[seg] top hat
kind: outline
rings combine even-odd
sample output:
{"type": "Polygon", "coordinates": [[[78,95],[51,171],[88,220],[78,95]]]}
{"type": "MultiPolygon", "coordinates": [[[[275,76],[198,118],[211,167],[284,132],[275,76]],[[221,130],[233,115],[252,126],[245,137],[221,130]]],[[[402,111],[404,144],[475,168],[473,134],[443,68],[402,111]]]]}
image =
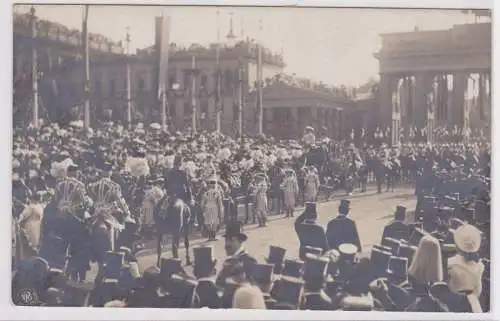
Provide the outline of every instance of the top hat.
{"type": "Polygon", "coordinates": [[[323,253],[323,249],[315,247],[310,246],[306,246],[305,248],[305,252],[306,254],[309,253],[314,255],[321,256],[323,253]]]}
{"type": "Polygon", "coordinates": [[[314,202],[306,202],[305,205],[305,212],[311,213],[312,214],[316,214],[317,209],[316,207],[316,203],[314,202]]]}
{"type": "Polygon", "coordinates": [[[170,279],[173,274],[177,274],[181,272],[182,271],[182,267],[181,260],[177,258],[166,258],[162,257],[160,263],[160,276],[162,280],[165,280],[170,279]]]}
{"type": "Polygon", "coordinates": [[[395,213],[395,217],[398,219],[400,219],[404,220],[406,216],[406,207],[402,206],[397,206],[396,209],[395,213]]]}
{"type": "Polygon", "coordinates": [[[279,247],[275,246],[271,246],[270,245],[268,258],[266,260],[267,263],[272,264],[278,265],[282,265],[285,257],[286,249],[279,247]]]}
{"type": "Polygon", "coordinates": [[[192,308],[192,303],[196,288],[198,284],[196,280],[182,276],[175,273],[172,277],[172,291],[169,292],[169,300],[175,307],[184,308],[192,308]]]}
{"type": "Polygon", "coordinates": [[[323,281],[326,274],[329,261],[327,258],[325,258],[310,254],[306,254],[306,257],[304,269],[304,278],[306,281],[313,279],[320,279],[323,281]]]}
{"type": "Polygon", "coordinates": [[[237,221],[230,221],[226,226],[226,233],[222,236],[225,238],[231,238],[235,237],[239,239],[239,240],[243,242],[247,240],[247,235],[243,233],[243,227],[241,222],[237,221]]]}
{"type": "Polygon", "coordinates": [[[375,248],[379,250],[388,252],[392,252],[392,249],[390,247],[382,245],[374,244],[373,247],[374,250],[375,248]]]}
{"type": "Polygon", "coordinates": [[[393,255],[396,255],[398,252],[399,248],[401,244],[401,241],[395,239],[390,237],[387,237],[382,240],[382,245],[390,248],[393,255]]]}
{"type": "Polygon", "coordinates": [[[110,252],[106,252],[103,265],[103,277],[113,279],[119,279],[124,263],[124,259],[125,255],[124,253],[110,252]]]}
{"type": "Polygon", "coordinates": [[[213,251],[213,247],[209,246],[201,246],[193,249],[194,258],[194,262],[195,266],[201,267],[204,266],[208,266],[211,268],[214,262],[213,251]]]}
{"type": "Polygon", "coordinates": [[[423,237],[428,234],[426,231],[420,228],[415,228],[412,233],[410,237],[409,244],[418,246],[418,245],[423,237]]]}
{"type": "Polygon", "coordinates": [[[350,208],[350,201],[345,199],[342,199],[340,202],[340,207],[350,208]]]}
{"type": "Polygon", "coordinates": [[[383,251],[376,248],[373,248],[371,254],[370,260],[373,267],[374,272],[377,277],[383,276],[387,273],[386,272],[389,267],[389,263],[392,253],[390,252],[383,251]]]}
{"type": "Polygon", "coordinates": [[[285,263],[284,268],[282,272],[282,275],[300,278],[303,276],[304,270],[304,262],[300,260],[285,260],[285,263]]]}
{"type": "Polygon", "coordinates": [[[304,283],[301,279],[293,277],[287,277],[285,276],[280,279],[279,284],[277,287],[275,298],[277,302],[277,306],[284,304],[288,305],[296,310],[299,306],[301,298],[303,291],[303,287],[304,283]]]}
{"type": "Polygon", "coordinates": [[[253,279],[254,280],[258,283],[266,284],[270,284],[272,280],[273,271],[274,269],[274,265],[272,264],[255,264],[252,269],[252,273],[253,279]]]}
{"type": "Polygon", "coordinates": [[[398,256],[407,258],[408,262],[408,266],[410,266],[412,262],[417,249],[417,247],[412,245],[406,244],[401,244],[400,246],[397,254],[398,256]]]}
{"type": "Polygon", "coordinates": [[[342,257],[346,260],[353,260],[355,255],[358,251],[358,249],[356,245],[349,243],[343,243],[339,245],[338,249],[342,257]]]}
{"type": "Polygon", "coordinates": [[[408,269],[408,259],[404,257],[392,256],[390,258],[389,264],[389,268],[387,269],[387,273],[397,278],[405,278],[407,277],[408,269]]]}

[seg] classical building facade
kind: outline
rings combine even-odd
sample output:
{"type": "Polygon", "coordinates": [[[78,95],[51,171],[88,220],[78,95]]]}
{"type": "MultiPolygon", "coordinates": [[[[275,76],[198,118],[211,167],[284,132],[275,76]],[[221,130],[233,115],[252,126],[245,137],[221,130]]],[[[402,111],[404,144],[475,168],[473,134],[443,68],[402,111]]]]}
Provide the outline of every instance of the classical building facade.
{"type": "MultiPolygon", "coordinates": [[[[326,135],[331,138],[340,139],[346,136],[345,129],[350,127],[346,123],[350,111],[351,103],[347,96],[315,90],[314,88],[306,88],[282,82],[277,82],[265,87],[262,94],[263,108],[263,125],[264,133],[271,136],[282,139],[296,139],[301,137],[306,126],[312,126],[320,136],[326,135]]],[[[252,93],[249,97],[249,104],[255,106],[257,102],[256,93],[252,93]]],[[[255,113],[251,113],[247,119],[249,128],[255,120],[255,113]]]]}
{"type": "Polygon", "coordinates": [[[382,127],[391,126],[392,142],[397,143],[401,135],[408,137],[411,128],[425,129],[428,138],[432,139],[436,127],[458,128],[464,132],[480,128],[488,129],[491,118],[491,23],[479,23],[475,24],[456,25],[448,30],[407,32],[386,34],[382,34],[382,49],[374,55],[379,60],[380,72],[378,125],[382,127]]]}
{"type": "MultiPolygon", "coordinates": [[[[169,55],[167,76],[168,82],[167,99],[168,111],[171,123],[175,128],[181,130],[191,125],[193,112],[192,103],[192,81],[190,70],[194,61],[197,72],[194,77],[197,129],[215,130],[216,100],[216,80],[217,70],[220,70],[221,94],[221,130],[227,134],[236,134],[238,114],[237,99],[240,84],[243,92],[243,114],[247,115],[256,108],[245,103],[249,92],[254,90],[257,79],[257,46],[250,42],[241,41],[232,46],[222,46],[219,51],[220,55],[218,68],[216,62],[216,46],[203,47],[195,45],[188,48],[178,48],[171,44],[169,55]]],[[[131,98],[136,120],[158,120],[161,112],[156,106],[157,93],[155,93],[154,79],[157,62],[151,49],[147,49],[132,55],[124,55],[110,58],[94,59],[91,64],[91,83],[93,104],[100,110],[113,110],[113,118],[124,119],[127,108],[127,63],[130,67],[131,98]]],[[[267,49],[263,49],[263,79],[270,78],[282,72],[285,65],[281,56],[272,53],[267,49]]],[[[82,69],[75,69],[73,76],[75,80],[82,79],[82,69]]]]}

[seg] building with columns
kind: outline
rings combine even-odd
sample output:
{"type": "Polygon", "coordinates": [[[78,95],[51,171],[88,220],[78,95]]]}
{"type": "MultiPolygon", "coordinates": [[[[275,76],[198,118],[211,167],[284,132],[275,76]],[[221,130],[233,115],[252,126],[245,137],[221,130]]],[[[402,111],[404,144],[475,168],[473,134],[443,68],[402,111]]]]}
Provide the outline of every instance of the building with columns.
{"type": "MultiPolygon", "coordinates": [[[[167,77],[168,81],[167,98],[168,110],[171,123],[177,130],[191,126],[192,115],[191,94],[191,77],[189,72],[194,56],[195,68],[199,71],[195,76],[195,94],[197,129],[215,130],[216,100],[216,76],[218,67],[221,74],[221,132],[232,135],[236,133],[238,116],[237,92],[240,81],[244,98],[255,88],[257,79],[257,45],[248,40],[238,42],[232,45],[223,45],[220,49],[219,68],[216,63],[216,44],[205,47],[193,44],[188,48],[179,48],[174,44],[170,45],[167,77]]],[[[93,59],[91,66],[91,83],[93,104],[100,110],[111,110],[115,120],[125,120],[127,107],[126,92],[126,84],[127,62],[130,68],[131,97],[135,120],[151,121],[159,119],[161,111],[156,108],[157,93],[155,93],[154,78],[157,61],[152,48],[148,48],[131,55],[123,55],[111,58],[93,59]]],[[[285,65],[281,56],[265,48],[262,54],[263,68],[263,78],[269,78],[282,72],[285,65]]],[[[255,107],[243,101],[243,112],[244,118],[254,113],[255,107]]],[[[74,80],[81,79],[83,70],[77,68],[73,74],[74,80]]]]}
{"type": "Polygon", "coordinates": [[[410,128],[424,128],[428,139],[432,139],[435,127],[460,128],[464,134],[467,130],[484,129],[488,132],[491,119],[491,33],[492,27],[491,23],[473,23],[475,24],[456,25],[449,30],[421,31],[416,28],[414,32],[382,34],[382,49],[374,55],[379,61],[380,66],[379,103],[377,125],[383,128],[390,126],[392,135],[392,143],[399,143],[400,133],[406,138],[410,136],[410,128]]]}

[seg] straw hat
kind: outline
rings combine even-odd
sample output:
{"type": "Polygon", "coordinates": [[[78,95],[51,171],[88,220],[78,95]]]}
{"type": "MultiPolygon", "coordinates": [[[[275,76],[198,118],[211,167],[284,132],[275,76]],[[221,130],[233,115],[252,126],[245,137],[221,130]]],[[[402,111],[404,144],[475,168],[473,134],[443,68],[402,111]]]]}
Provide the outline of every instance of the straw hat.
{"type": "Polygon", "coordinates": [[[475,227],[469,224],[466,224],[459,227],[454,233],[454,240],[458,249],[466,253],[473,253],[477,252],[480,248],[481,244],[481,232],[475,227]]]}

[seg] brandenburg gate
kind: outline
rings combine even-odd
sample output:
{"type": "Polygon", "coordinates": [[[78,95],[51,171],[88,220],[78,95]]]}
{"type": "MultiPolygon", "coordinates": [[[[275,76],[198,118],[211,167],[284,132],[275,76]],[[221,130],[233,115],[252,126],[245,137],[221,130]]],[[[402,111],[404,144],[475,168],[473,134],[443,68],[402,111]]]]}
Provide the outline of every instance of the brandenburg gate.
{"type": "Polygon", "coordinates": [[[491,23],[477,23],[475,24],[455,25],[452,29],[433,31],[421,31],[417,29],[413,32],[382,34],[382,49],[374,56],[379,60],[380,72],[379,99],[380,104],[378,125],[384,128],[391,127],[392,144],[397,144],[402,139],[406,141],[418,136],[421,141],[433,141],[437,128],[458,133],[466,139],[473,131],[484,130],[487,136],[491,117],[491,32],[492,28],[491,23]]]}

